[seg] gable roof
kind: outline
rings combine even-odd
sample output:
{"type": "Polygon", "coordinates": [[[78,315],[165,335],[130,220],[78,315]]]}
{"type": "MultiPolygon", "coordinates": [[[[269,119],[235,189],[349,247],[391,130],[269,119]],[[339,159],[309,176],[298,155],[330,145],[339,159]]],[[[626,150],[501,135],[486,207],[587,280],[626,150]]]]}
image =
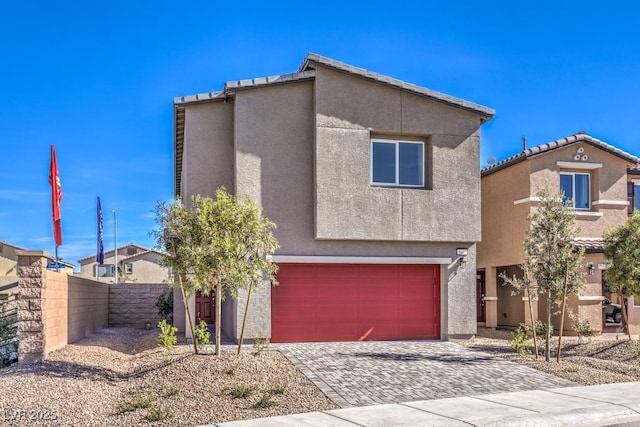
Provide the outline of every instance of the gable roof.
{"type": "Polygon", "coordinates": [[[224,102],[236,92],[244,90],[310,80],[315,80],[315,67],[322,67],[345,73],[373,82],[387,86],[471,112],[480,115],[483,122],[491,119],[496,114],[493,109],[458,98],[363,69],[359,68],[313,53],[308,53],[304,59],[297,72],[267,77],[229,81],[225,82],[223,90],[184,96],[174,98],[174,192],[176,196],[180,196],[181,188],[183,154],[184,146],[185,106],[190,105],[213,102],[224,102]]]}
{"type": "Polygon", "coordinates": [[[483,177],[521,162],[535,156],[543,154],[575,144],[582,142],[589,144],[624,160],[631,164],[635,165],[640,164],[640,158],[637,157],[593,137],[583,132],[581,132],[525,150],[513,156],[482,169],[481,176],[483,177]]]}
{"type": "Polygon", "coordinates": [[[495,110],[490,108],[448,95],[426,88],[412,84],[364,69],[356,67],[325,57],[310,52],[303,61],[299,69],[300,72],[307,71],[315,68],[319,66],[350,74],[372,82],[377,83],[414,94],[428,98],[432,100],[470,111],[481,115],[485,121],[491,119],[495,114],[495,110]]]}
{"type": "MultiPolygon", "coordinates": [[[[149,252],[153,249],[149,249],[133,243],[129,243],[129,244],[121,246],[117,248],[119,250],[130,247],[135,247],[142,250],[138,254],[142,252],[149,252]]],[[[91,259],[95,260],[97,254],[93,254],[80,259],[77,261],[82,264],[82,261],[85,261],[91,259]]],[[[114,248],[104,252],[105,257],[109,254],[114,253],[114,248]]],[[[130,256],[130,255],[123,255],[121,256],[123,259],[130,256]]]]}

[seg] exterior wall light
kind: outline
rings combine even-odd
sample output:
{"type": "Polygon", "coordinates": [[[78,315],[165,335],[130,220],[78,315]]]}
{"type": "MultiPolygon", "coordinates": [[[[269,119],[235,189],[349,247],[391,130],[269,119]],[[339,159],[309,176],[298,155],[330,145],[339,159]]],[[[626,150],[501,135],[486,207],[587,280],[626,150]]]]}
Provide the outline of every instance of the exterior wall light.
{"type": "Polygon", "coordinates": [[[588,275],[594,275],[594,271],[595,271],[593,263],[589,263],[587,266],[588,271],[588,275]]]}
{"type": "Polygon", "coordinates": [[[461,257],[459,259],[460,268],[462,268],[465,266],[466,262],[466,257],[468,254],[468,249],[464,248],[457,248],[456,251],[457,256],[461,257]]]}

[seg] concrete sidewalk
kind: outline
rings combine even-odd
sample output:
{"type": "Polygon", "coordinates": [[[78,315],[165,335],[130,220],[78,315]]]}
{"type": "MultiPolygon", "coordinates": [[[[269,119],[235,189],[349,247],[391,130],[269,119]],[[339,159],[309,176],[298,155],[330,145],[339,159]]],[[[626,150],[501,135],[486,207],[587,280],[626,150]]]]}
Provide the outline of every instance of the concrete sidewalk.
{"type": "Polygon", "coordinates": [[[640,382],[589,386],[567,387],[548,390],[535,390],[431,400],[424,400],[407,403],[377,405],[258,419],[211,424],[220,427],[279,426],[429,426],[573,426],[640,425],[640,382]]]}

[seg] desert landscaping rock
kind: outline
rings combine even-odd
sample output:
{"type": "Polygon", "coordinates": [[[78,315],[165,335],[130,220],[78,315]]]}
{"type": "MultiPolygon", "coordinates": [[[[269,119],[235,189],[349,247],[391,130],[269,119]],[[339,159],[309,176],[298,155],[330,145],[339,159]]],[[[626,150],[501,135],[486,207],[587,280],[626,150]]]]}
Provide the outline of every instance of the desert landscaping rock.
{"type": "MultiPolygon", "coordinates": [[[[153,425],[194,425],[335,409],[341,397],[335,391],[325,390],[334,403],[277,350],[280,346],[291,357],[310,345],[275,345],[255,356],[253,346],[246,346],[241,357],[235,357],[235,346],[223,346],[222,356],[191,354],[191,348],[183,342],[172,351],[157,347],[158,330],[116,328],[105,330],[50,354],[44,363],[11,366],[0,370],[0,419],[7,425],[40,425],[125,426],[147,424],[145,417],[155,415],[161,419],[153,425]],[[233,388],[251,389],[247,398],[232,398],[233,388]],[[274,405],[262,409],[254,407],[266,393],[274,405]]],[[[530,376],[524,386],[512,385],[518,389],[545,388],[564,383],[593,384],[640,381],[640,359],[636,352],[637,342],[628,342],[624,339],[604,341],[597,339],[581,344],[568,337],[562,363],[535,361],[532,355],[520,357],[508,345],[509,334],[499,331],[456,343],[429,342],[383,343],[367,342],[353,358],[349,374],[342,376],[335,370],[327,378],[346,387],[361,380],[358,376],[369,375],[371,388],[363,387],[351,397],[359,400],[352,405],[368,405],[367,392],[380,398],[401,399],[408,392],[407,400],[421,399],[426,389],[435,398],[441,397],[443,388],[432,386],[445,380],[453,371],[459,380],[457,395],[476,395],[485,392],[474,385],[484,383],[501,389],[510,385],[509,375],[526,373],[530,376]],[[383,366],[394,360],[408,364],[425,363],[428,375],[408,376],[412,368],[382,370],[383,366]],[[385,381],[402,374],[409,387],[388,385],[385,381]],[[478,377],[459,374],[474,364],[485,372],[478,377]],[[543,385],[533,385],[531,378],[549,380],[543,385]],[[492,366],[511,371],[502,376],[492,366]],[[392,352],[388,346],[398,346],[392,352]],[[371,372],[381,379],[377,382],[371,372]]],[[[342,350],[338,343],[315,343],[315,357],[324,357],[335,349],[342,350]]],[[[312,370],[305,370],[315,380],[312,370]]]]}

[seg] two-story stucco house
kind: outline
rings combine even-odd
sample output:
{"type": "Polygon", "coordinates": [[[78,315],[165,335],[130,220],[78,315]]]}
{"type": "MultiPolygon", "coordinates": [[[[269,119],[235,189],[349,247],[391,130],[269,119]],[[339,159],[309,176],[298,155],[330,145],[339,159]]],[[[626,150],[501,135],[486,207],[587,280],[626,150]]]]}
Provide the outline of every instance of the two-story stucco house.
{"type": "MultiPolygon", "coordinates": [[[[584,269],[586,285],[578,297],[569,298],[569,308],[583,320],[588,319],[595,331],[611,330],[619,316],[605,313],[603,302],[605,298],[619,303],[617,296],[609,293],[602,274],[607,265],[602,248],[602,236],[606,230],[624,223],[635,207],[640,206],[640,172],[636,169],[640,159],[584,133],[579,133],[537,147],[531,148],[482,170],[482,242],[477,245],[478,323],[487,327],[514,327],[525,321],[531,322],[526,300],[522,294],[511,295],[512,287],[503,286],[499,274],[505,272],[509,275],[522,275],[519,265],[523,263],[523,241],[529,226],[527,216],[536,206],[538,192],[545,187],[555,192],[562,192],[574,207],[576,224],[580,231],[575,245],[584,247],[586,252],[584,269]]],[[[640,326],[640,301],[629,303],[630,325],[632,333],[638,333],[640,326]]],[[[546,300],[541,297],[536,308],[543,317],[546,309],[546,300]]],[[[565,324],[570,333],[571,322],[567,317],[565,324]]]]}
{"type": "MultiPolygon", "coordinates": [[[[263,206],[265,216],[277,224],[276,236],[282,246],[272,259],[279,265],[278,287],[264,286],[252,300],[247,337],[269,337],[273,342],[387,339],[441,339],[475,334],[475,274],[476,244],[480,239],[480,185],[479,150],[481,125],[495,114],[488,108],[310,53],[294,74],[226,82],[222,91],[175,98],[175,193],[187,202],[192,195],[213,196],[221,186],[240,197],[248,196],[263,206]]],[[[242,296],[238,301],[228,298],[223,304],[223,330],[231,339],[238,339],[246,302],[242,296]]],[[[184,315],[176,315],[177,324],[184,328],[184,315]]]]}
{"type": "MultiPolygon", "coordinates": [[[[155,250],[147,248],[131,243],[117,248],[117,260],[120,282],[151,283],[162,283],[167,282],[171,279],[168,267],[160,265],[163,254],[155,250]]],[[[115,281],[116,250],[112,250],[104,252],[104,264],[100,265],[97,264],[95,254],[78,260],[80,264],[80,276],[93,278],[99,281],[111,283],[115,281]]]]}

